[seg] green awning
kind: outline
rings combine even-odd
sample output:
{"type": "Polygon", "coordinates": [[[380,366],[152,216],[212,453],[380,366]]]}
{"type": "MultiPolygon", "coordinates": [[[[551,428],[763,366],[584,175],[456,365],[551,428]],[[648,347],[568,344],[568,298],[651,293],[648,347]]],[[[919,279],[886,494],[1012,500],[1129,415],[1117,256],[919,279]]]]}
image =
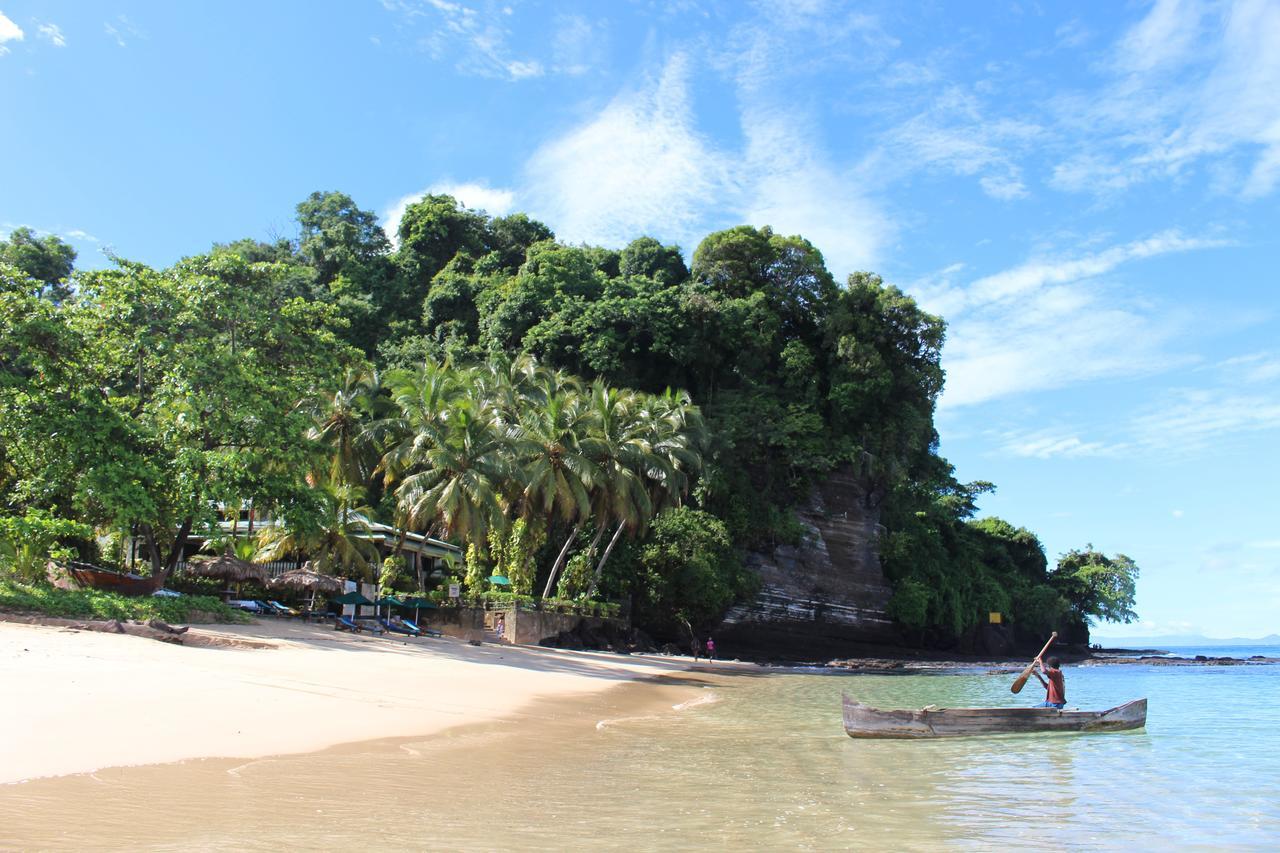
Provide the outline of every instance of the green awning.
{"type": "Polygon", "coordinates": [[[353,591],[332,599],[332,602],[343,605],[354,605],[358,606],[365,605],[372,605],[374,603],[357,591],[353,591]]]}

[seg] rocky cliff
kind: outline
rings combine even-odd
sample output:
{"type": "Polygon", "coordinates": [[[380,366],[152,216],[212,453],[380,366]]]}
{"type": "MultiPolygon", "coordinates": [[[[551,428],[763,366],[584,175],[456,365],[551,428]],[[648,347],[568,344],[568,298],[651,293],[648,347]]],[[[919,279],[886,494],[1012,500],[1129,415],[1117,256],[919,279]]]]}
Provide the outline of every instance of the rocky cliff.
{"type": "Polygon", "coordinates": [[[717,645],[729,656],[816,660],[838,655],[856,643],[899,643],[901,638],[884,611],[891,593],[881,569],[876,548],[879,514],[851,472],[836,472],[814,490],[798,514],[807,531],[801,546],[780,546],[771,553],[748,553],[747,565],[759,574],[762,585],[756,598],[729,611],[717,632],[717,645]]]}

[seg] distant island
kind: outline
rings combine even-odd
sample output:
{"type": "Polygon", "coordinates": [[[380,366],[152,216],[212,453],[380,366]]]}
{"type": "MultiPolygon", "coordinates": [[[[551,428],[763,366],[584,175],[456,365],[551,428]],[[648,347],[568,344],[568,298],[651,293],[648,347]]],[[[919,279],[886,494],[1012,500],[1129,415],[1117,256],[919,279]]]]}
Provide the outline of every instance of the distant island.
{"type": "Polygon", "coordinates": [[[1169,635],[1145,637],[1094,637],[1093,641],[1105,647],[1130,648],[1145,647],[1188,646],[1249,646],[1280,645],[1280,634],[1273,633],[1261,638],[1212,638],[1201,635],[1169,635]]]}

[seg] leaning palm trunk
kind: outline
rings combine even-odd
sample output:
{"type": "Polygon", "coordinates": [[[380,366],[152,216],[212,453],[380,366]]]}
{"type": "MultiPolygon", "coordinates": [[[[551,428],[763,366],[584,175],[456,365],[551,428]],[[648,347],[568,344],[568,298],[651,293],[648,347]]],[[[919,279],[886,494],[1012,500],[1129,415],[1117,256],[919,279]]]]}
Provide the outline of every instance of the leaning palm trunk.
{"type": "Polygon", "coordinates": [[[549,598],[560,571],[566,559],[569,550],[574,540],[578,534],[582,526],[583,522],[579,521],[576,525],[564,544],[551,571],[542,598],[549,598]]]}
{"type": "Polygon", "coordinates": [[[620,538],[625,526],[625,522],[620,521],[612,537],[596,567],[588,593],[588,599],[593,598],[596,594],[602,575],[603,568],[620,538]]]}

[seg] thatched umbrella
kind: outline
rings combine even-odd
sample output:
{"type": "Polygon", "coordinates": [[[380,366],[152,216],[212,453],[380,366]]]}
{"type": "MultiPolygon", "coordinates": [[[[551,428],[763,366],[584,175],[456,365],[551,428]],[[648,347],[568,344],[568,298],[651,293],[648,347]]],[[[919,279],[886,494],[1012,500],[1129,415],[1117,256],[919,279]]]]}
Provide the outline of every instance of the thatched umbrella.
{"type": "Polygon", "coordinates": [[[222,579],[237,584],[252,581],[265,585],[270,577],[270,572],[266,567],[239,559],[228,551],[215,558],[195,559],[189,562],[185,570],[189,575],[222,579]]]}
{"type": "Polygon", "coordinates": [[[301,568],[290,570],[271,580],[268,584],[273,588],[293,589],[311,593],[308,609],[314,609],[315,597],[317,593],[329,595],[341,592],[344,588],[344,583],[342,579],[316,572],[308,568],[312,564],[308,562],[301,568]]]}

